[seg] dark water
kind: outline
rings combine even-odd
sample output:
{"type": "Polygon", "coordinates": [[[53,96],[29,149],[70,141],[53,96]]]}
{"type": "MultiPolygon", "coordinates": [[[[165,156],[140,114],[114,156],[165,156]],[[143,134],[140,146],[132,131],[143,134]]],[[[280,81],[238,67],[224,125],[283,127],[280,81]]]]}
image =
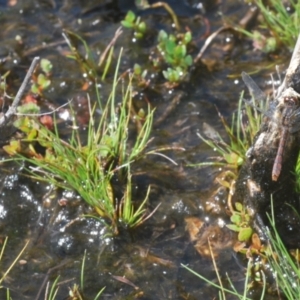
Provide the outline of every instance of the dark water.
{"type": "MultiPolygon", "coordinates": [[[[153,128],[154,146],[169,145],[184,147],[186,151],[166,153],[179,164],[175,167],[163,159],[150,158],[135,166],[138,176],[134,178],[137,188],[137,197],[143,195],[149,183],[153,185],[149,205],[152,210],[161,202],[159,209],[147,223],[132,234],[125,231],[115,238],[109,238],[102,223],[93,219],[81,219],[77,217],[84,211],[84,205],[74,192],[52,190],[49,186],[29,180],[20,175],[21,166],[4,165],[0,185],[0,217],[1,239],[8,235],[9,240],[1,264],[2,273],[9,266],[28,240],[29,244],[22,258],[26,263],[18,262],[2,285],[9,288],[13,299],[44,299],[46,282],[52,282],[59,276],[59,290],[57,299],[65,299],[74,283],[80,284],[80,273],[83,256],[86,250],[86,261],[84,275],[84,295],[91,300],[102,287],[106,287],[101,299],[200,299],[204,297],[212,298],[218,294],[205,283],[183,269],[179,264],[184,263],[208,278],[215,280],[215,273],[211,260],[198,254],[190,242],[186,232],[184,219],[189,216],[197,216],[212,223],[224,217],[224,213],[209,215],[205,209],[208,201],[215,200],[222,206],[226,200],[226,193],[214,194],[217,186],[212,181],[219,170],[209,168],[199,169],[185,166],[202,161],[215,154],[197,137],[196,132],[202,132],[202,122],[208,123],[224,134],[215,109],[215,104],[225,117],[229,117],[236,109],[240,93],[244,88],[239,76],[242,71],[257,71],[264,68],[264,75],[268,73],[268,67],[274,65],[274,59],[264,54],[252,52],[251,44],[243,43],[231,32],[225,32],[218,37],[216,43],[206,51],[203,60],[207,66],[200,65],[195,68],[188,83],[177,89],[167,92],[163,90],[147,95],[151,104],[156,107],[156,118],[162,115],[179,89],[184,95],[172,113],[162,122],[153,128]],[[120,281],[116,276],[125,277],[139,289],[120,281]],[[56,201],[62,198],[68,199],[68,206],[59,206],[56,201]]],[[[95,57],[104,50],[119,26],[127,6],[133,7],[130,1],[65,1],[31,1],[17,1],[15,6],[10,6],[4,1],[0,2],[1,41],[0,48],[0,73],[11,72],[8,78],[8,93],[14,94],[23,79],[34,55],[47,58],[54,64],[52,85],[41,105],[47,109],[49,103],[60,105],[71,99],[79,99],[84,96],[81,88],[85,80],[77,63],[65,56],[69,50],[62,36],[62,30],[69,30],[82,36],[93,50],[95,57]]],[[[136,62],[143,63],[147,59],[149,50],[155,43],[155,38],[151,37],[144,44],[132,43],[131,30],[125,30],[116,45],[115,54],[124,46],[121,71],[128,69],[136,62]]],[[[232,22],[238,22],[248,9],[247,5],[236,1],[223,1],[227,3],[208,7],[205,17],[212,32],[222,25],[221,12],[232,22]]],[[[245,272],[244,263],[233,251],[227,249],[218,256],[217,262],[222,274],[229,273],[236,286],[243,290],[245,272]]],[[[179,18],[182,27],[191,28],[195,42],[195,55],[202,46],[207,26],[202,16],[196,16],[194,7],[179,18]]],[[[170,30],[170,19],[165,13],[143,12],[143,17],[154,31],[162,29],[170,30]]],[[[109,93],[109,86],[103,85],[100,92],[104,100],[109,93]]],[[[0,292],[1,300],[5,297],[3,288],[0,292]]],[[[106,82],[112,82],[111,73],[106,82]]],[[[182,4],[177,3],[179,11],[182,4]]],[[[78,116],[82,113],[78,107],[78,116]]]]}

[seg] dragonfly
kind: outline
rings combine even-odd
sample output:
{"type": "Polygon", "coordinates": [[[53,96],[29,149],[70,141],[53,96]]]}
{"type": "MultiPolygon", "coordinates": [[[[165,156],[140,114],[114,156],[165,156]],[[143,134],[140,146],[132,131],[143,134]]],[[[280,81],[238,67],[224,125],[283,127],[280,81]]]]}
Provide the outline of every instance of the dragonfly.
{"type": "MultiPolygon", "coordinates": [[[[277,99],[280,100],[276,106],[271,106],[269,110],[263,113],[271,119],[274,119],[274,115],[276,111],[279,111],[281,115],[279,124],[278,124],[281,129],[281,134],[278,147],[276,156],[273,164],[272,173],[272,180],[277,181],[280,175],[282,168],[283,157],[284,153],[284,149],[287,143],[289,136],[300,130],[300,95],[293,88],[289,87],[290,88],[285,89],[277,99]]],[[[257,100],[262,100],[266,98],[265,95],[247,73],[243,72],[242,74],[242,78],[249,90],[251,95],[257,100]]],[[[247,103],[252,104],[247,101],[247,103]]]]}

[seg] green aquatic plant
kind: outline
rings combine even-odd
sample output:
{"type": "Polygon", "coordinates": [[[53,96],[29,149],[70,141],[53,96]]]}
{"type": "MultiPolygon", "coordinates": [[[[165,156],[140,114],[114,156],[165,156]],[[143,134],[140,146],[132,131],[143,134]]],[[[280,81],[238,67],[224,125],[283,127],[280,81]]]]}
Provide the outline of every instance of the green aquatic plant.
{"type": "Polygon", "coordinates": [[[262,28],[266,28],[270,30],[274,38],[279,42],[291,49],[293,49],[299,33],[300,6],[299,1],[289,0],[285,2],[278,0],[271,0],[267,2],[260,0],[256,1],[256,2],[263,16],[265,23],[260,24],[262,28]]]}
{"type": "MultiPolygon", "coordinates": [[[[144,151],[148,143],[152,125],[154,111],[149,108],[142,123],[131,148],[128,147],[128,129],[131,118],[132,106],[132,89],[131,85],[132,75],[129,75],[127,87],[123,87],[121,106],[116,106],[116,90],[119,84],[118,71],[118,66],[115,75],[111,94],[104,107],[99,122],[96,113],[97,108],[101,107],[100,98],[92,108],[89,104],[90,118],[87,133],[87,141],[83,142],[78,131],[78,127],[74,120],[70,138],[66,141],[61,138],[54,119],[54,132],[39,122],[38,115],[24,115],[20,114],[14,124],[25,136],[21,139],[11,140],[9,145],[3,146],[6,152],[14,156],[12,159],[20,161],[26,160],[29,164],[28,171],[31,177],[40,181],[45,181],[62,188],[75,190],[82,198],[96,213],[101,219],[106,220],[106,224],[110,227],[113,234],[117,234],[119,226],[124,226],[132,228],[141,224],[146,217],[144,208],[148,198],[149,190],[144,200],[138,205],[132,205],[130,185],[131,181],[130,164],[144,155],[144,151]],[[112,181],[125,182],[126,188],[123,199],[117,199],[112,181]],[[39,152],[39,146],[45,149],[44,154],[39,152]]],[[[73,120],[77,119],[74,114],[73,120]]],[[[120,55],[118,65],[120,64],[120,55]]]]}
{"type": "Polygon", "coordinates": [[[296,190],[299,194],[300,192],[300,156],[299,154],[295,170],[296,176],[296,190]]]}
{"type": "MultiPolygon", "coordinates": [[[[80,282],[80,288],[83,292],[84,290],[84,275],[86,271],[85,270],[86,253],[86,252],[85,250],[84,255],[82,261],[81,269],[80,282]]],[[[93,300],[98,300],[101,295],[105,289],[105,287],[103,287],[96,295],[93,300]]],[[[78,291],[78,288],[77,289],[78,291]]]]}
{"type": "Polygon", "coordinates": [[[236,232],[238,232],[238,239],[240,242],[247,241],[251,238],[253,231],[253,230],[250,225],[251,218],[250,216],[250,212],[248,212],[246,207],[237,201],[235,204],[235,209],[231,211],[232,215],[231,214],[230,221],[233,223],[225,225],[230,229],[236,232]]]}
{"type": "Polygon", "coordinates": [[[142,39],[144,36],[147,29],[146,27],[146,23],[142,21],[141,22],[141,18],[136,16],[133,11],[128,11],[123,21],[121,21],[122,26],[123,26],[126,28],[132,29],[134,32],[134,37],[138,39],[142,39]]]}
{"type": "Polygon", "coordinates": [[[51,62],[47,59],[42,59],[40,60],[40,64],[39,64],[41,71],[37,76],[32,78],[33,82],[31,86],[31,92],[34,94],[38,95],[42,95],[45,90],[49,87],[51,83],[51,79],[50,79],[53,66],[51,62]]]}
{"type": "MultiPolygon", "coordinates": [[[[239,299],[247,300],[252,298],[246,295],[251,288],[251,273],[254,281],[261,281],[261,294],[260,299],[264,299],[265,296],[268,289],[268,284],[265,273],[266,271],[271,272],[277,291],[278,299],[282,299],[283,295],[288,300],[300,299],[300,276],[299,253],[299,249],[294,250],[294,256],[285,246],[280,237],[276,229],[276,222],[273,207],[272,209],[272,214],[269,218],[270,222],[270,228],[267,232],[268,238],[267,245],[261,249],[264,260],[255,262],[255,261],[248,251],[248,261],[247,270],[245,276],[244,293],[239,293],[234,287],[230,279],[227,274],[227,281],[230,283],[231,289],[225,288],[218,273],[218,269],[215,264],[213,254],[212,257],[217,277],[219,282],[218,284],[208,279],[203,275],[196,272],[184,265],[182,265],[183,267],[198,277],[206,282],[211,286],[217,288],[219,291],[219,299],[226,300],[226,294],[235,295],[239,299]],[[257,277],[257,272],[260,275],[257,277]]],[[[273,205],[272,199],[271,204],[273,205]]]]}
{"type": "Polygon", "coordinates": [[[97,64],[95,60],[94,59],[93,54],[90,48],[84,39],[75,33],[67,30],[62,34],[65,39],[71,51],[71,54],[68,54],[67,57],[76,61],[79,65],[82,72],[92,80],[93,80],[98,77],[97,76],[97,64]],[[78,49],[78,47],[74,46],[74,39],[82,43],[84,50],[84,54],[81,53],[78,49]]]}
{"type": "Polygon", "coordinates": [[[59,289],[58,287],[58,283],[60,276],[58,276],[50,286],[50,284],[48,281],[46,288],[45,295],[45,299],[48,300],[55,300],[59,289]]]}
{"type": "Polygon", "coordinates": [[[179,66],[183,68],[183,69],[187,69],[192,63],[192,57],[189,55],[187,55],[187,45],[191,42],[192,38],[191,32],[186,32],[185,34],[176,36],[172,34],[168,34],[163,30],[161,30],[158,35],[158,43],[157,47],[165,62],[169,64],[170,66],[175,67],[179,66]]]}
{"type": "Polygon", "coordinates": [[[158,35],[158,46],[157,44],[158,53],[157,57],[153,59],[153,64],[156,68],[162,66],[166,63],[169,67],[167,69],[162,71],[163,75],[167,81],[171,84],[177,84],[184,80],[188,74],[188,68],[192,65],[193,61],[191,55],[187,54],[187,45],[191,42],[192,38],[191,32],[188,31],[184,34],[173,35],[173,34],[168,35],[164,30],[161,30],[158,35]]]}
{"type": "Polygon", "coordinates": [[[253,44],[254,48],[266,53],[273,52],[283,45],[291,50],[293,49],[299,33],[300,5],[299,1],[291,0],[284,1],[278,0],[272,0],[268,1],[258,0],[253,4],[257,5],[260,11],[261,15],[259,27],[253,31],[249,31],[242,28],[237,29],[253,40],[253,44]]]}
{"type": "Polygon", "coordinates": [[[272,214],[269,218],[270,224],[270,230],[267,231],[270,243],[270,249],[268,258],[268,262],[274,275],[275,280],[276,284],[279,288],[280,294],[282,294],[289,300],[300,299],[300,278],[299,249],[294,249],[294,257],[292,256],[290,251],[286,248],[283,242],[276,229],[276,222],[274,214],[273,205],[273,201],[271,201],[272,209],[272,214]]]}
{"type": "Polygon", "coordinates": [[[85,40],[80,36],[73,32],[66,30],[64,31],[63,36],[71,51],[71,54],[68,54],[67,57],[76,61],[79,65],[81,70],[85,77],[87,77],[93,82],[99,78],[98,74],[102,74],[100,79],[104,81],[111,67],[113,58],[114,45],[118,38],[122,32],[120,28],[116,32],[110,43],[106,47],[99,58],[98,63],[93,56],[95,55],[85,40]],[[74,45],[78,43],[82,43],[84,49],[84,53],[82,53],[78,50],[78,46],[74,45]]]}
{"type": "MultiPolygon", "coordinates": [[[[185,33],[169,34],[166,31],[162,30],[158,33],[158,43],[150,58],[152,62],[153,67],[156,72],[162,71],[163,76],[167,81],[166,86],[172,87],[177,85],[184,80],[185,80],[189,72],[188,71],[193,62],[192,56],[187,53],[187,49],[192,40],[192,36],[190,30],[185,33]]],[[[134,35],[137,39],[141,39],[144,35],[146,31],[146,24],[139,19],[133,12],[129,11],[124,19],[121,23],[124,27],[134,29],[134,35]]],[[[145,86],[145,78],[147,74],[146,70],[142,71],[142,67],[136,64],[134,65],[134,73],[142,86],[145,86]]],[[[153,7],[154,4],[149,7],[153,7]]]]}
{"type": "Polygon", "coordinates": [[[259,31],[257,30],[252,31],[254,32],[245,31],[247,30],[240,29],[240,31],[253,40],[253,48],[254,46],[255,50],[259,50],[265,53],[270,53],[274,52],[277,48],[278,46],[278,42],[277,42],[275,37],[271,36],[267,36],[259,31]]]}
{"type": "Polygon", "coordinates": [[[244,101],[243,100],[244,95],[242,93],[239,100],[238,110],[232,117],[231,125],[229,125],[219,111],[219,117],[225,130],[228,139],[223,139],[219,133],[211,126],[205,123],[203,125],[205,136],[198,133],[197,134],[201,140],[219,154],[221,156],[216,158],[216,157],[209,162],[203,162],[192,166],[222,166],[232,168],[236,170],[242,165],[245,160],[246,152],[252,144],[254,138],[260,127],[262,119],[261,111],[265,110],[268,104],[268,101],[259,103],[252,107],[248,105],[243,106],[244,101]]]}

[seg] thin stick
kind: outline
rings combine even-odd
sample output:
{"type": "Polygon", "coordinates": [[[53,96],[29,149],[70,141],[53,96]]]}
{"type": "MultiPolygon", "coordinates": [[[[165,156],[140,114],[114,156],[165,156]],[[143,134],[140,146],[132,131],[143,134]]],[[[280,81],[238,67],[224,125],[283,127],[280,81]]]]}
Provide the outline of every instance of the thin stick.
{"type": "Polygon", "coordinates": [[[184,94],[183,92],[179,92],[172,100],[164,110],[164,111],[161,116],[159,116],[156,120],[154,124],[155,127],[159,125],[164,122],[166,118],[170,116],[174,111],[176,107],[180,102],[184,96],[184,94]]]}
{"type": "Polygon", "coordinates": [[[71,103],[72,99],[70,100],[64,104],[56,108],[51,111],[43,113],[15,113],[16,116],[30,116],[37,117],[41,116],[48,115],[52,114],[57,111],[71,103]]]}
{"type": "Polygon", "coordinates": [[[234,28],[230,26],[223,26],[221,27],[210,35],[206,40],[200,51],[197,55],[195,59],[194,60],[195,65],[202,57],[204,53],[207,49],[212,43],[215,38],[223,31],[231,29],[235,30],[234,29],[234,28]]]}
{"type": "Polygon", "coordinates": [[[12,104],[9,108],[7,112],[0,118],[0,127],[6,124],[12,116],[16,113],[16,109],[19,103],[27,85],[30,80],[36,66],[40,58],[39,57],[35,57],[32,62],[30,67],[25,77],[21,86],[18,91],[17,95],[16,95],[14,100],[12,104]]]}
{"type": "Polygon", "coordinates": [[[109,51],[115,44],[117,40],[122,33],[123,31],[122,32],[122,27],[119,27],[115,33],[114,37],[113,38],[109,43],[100,57],[98,64],[98,66],[102,66],[102,65],[105,60],[107,56],[107,54],[109,51]]]}

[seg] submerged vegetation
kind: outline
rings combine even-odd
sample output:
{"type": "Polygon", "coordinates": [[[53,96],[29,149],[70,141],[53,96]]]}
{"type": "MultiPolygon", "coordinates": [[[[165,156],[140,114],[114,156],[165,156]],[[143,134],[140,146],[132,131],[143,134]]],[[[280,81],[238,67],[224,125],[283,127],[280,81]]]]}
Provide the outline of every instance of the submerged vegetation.
{"type": "MultiPolygon", "coordinates": [[[[148,150],[154,122],[154,103],[145,96],[145,105],[137,106],[133,103],[137,90],[146,94],[159,91],[174,93],[193,77],[197,61],[193,60],[195,41],[191,30],[186,26],[184,32],[180,32],[178,18],[170,8],[160,3],[167,11],[175,25],[175,29],[169,32],[165,28],[155,31],[155,44],[149,51],[149,58],[145,64],[132,62],[132,68],[121,73],[122,51],[116,60],[114,45],[121,33],[121,29],[117,30],[113,39],[97,59],[86,41],[78,35],[68,30],[64,30],[64,38],[70,49],[67,56],[77,62],[81,72],[87,80],[83,91],[94,86],[96,97],[87,96],[87,107],[88,121],[85,128],[79,123],[71,99],[64,107],[69,113],[68,121],[61,120],[58,112],[63,106],[56,108],[49,113],[43,113],[35,98],[43,98],[52,83],[53,64],[48,59],[42,59],[38,73],[32,75],[32,83],[30,91],[22,105],[18,106],[13,125],[19,132],[4,147],[5,152],[11,156],[10,160],[25,163],[25,174],[36,181],[45,182],[62,189],[76,191],[86,204],[83,216],[94,217],[107,227],[106,236],[116,236],[125,230],[137,228],[153,215],[158,206],[150,212],[147,206],[151,190],[148,182],[142,199],[136,199],[133,190],[134,169],[138,161],[152,154],[159,154],[160,149],[176,149],[168,146],[153,150],[148,150]],[[98,84],[104,84],[112,79],[110,95],[105,100],[99,91],[98,84]],[[64,131],[61,130],[61,122],[68,128],[64,131]],[[83,46],[84,55],[78,48],[83,46]]],[[[238,293],[228,276],[227,280],[230,284],[231,290],[223,287],[213,255],[212,256],[219,283],[209,281],[201,274],[196,275],[220,290],[220,299],[225,299],[227,294],[231,294],[240,299],[250,299],[247,293],[253,288],[253,282],[262,284],[261,299],[265,296],[268,285],[265,275],[269,267],[274,278],[275,284],[288,299],[296,299],[300,297],[299,290],[293,286],[299,286],[299,267],[284,246],[276,232],[274,220],[272,224],[275,235],[270,235],[271,245],[264,246],[250,224],[250,212],[240,203],[231,204],[229,199],[228,205],[231,224],[226,227],[236,232],[238,241],[235,245],[235,250],[248,258],[243,295],[238,293]],[[279,263],[279,258],[283,258],[283,263],[279,263]]],[[[200,167],[209,166],[220,166],[230,169],[230,181],[218,181],[223,186],[233,194],[236,173],[245,161],[245,156],[261,124],[262,116],[260,111],[264,111],[269,104],[261,102],[252,106],[244,104],[242,92],[239,102],[237,112],[233,114],[231,124],[217,111],[226,134],[225,138],[209,124],[203,123],[203,134],[197,133],[198,137],[219,155],[196,165],[200,167]]],[[[291,0],[293,11],[280,14],[283,8],[282,4],[271,0],[272,9],[267,8],[262,1],[256,2],[266,23],[262,25],[263,31],[243,32],[254,40],[260,42],[258,49],[267,53],[274,52],[280,42],[291,48],[298,33],[297,24],[300,6],[291,0]],[[267,40],[264,36],[266,29],[270,29],[267,40]]],[[[121,23],[125,27],[131,29],[135,43],[141,43],[147,39],[149,33],[146,22],[141,17],[130,11],[121,23]]],[[[82,276],[80,285],[75,284],[70,288],[69,299],[84,299],[84,281],[82,276]]],[[[59,284],[59,276],[52,283],[47,285],[45,299],[53,300],[57,298],[59,284]]],[[[170,104],[163,113],[165,117],[172,114],[172,108],[170,104]]],[[[85,256],[82,263],[82,274],[84,273],[85,256]]],[[[1,91],[5,92],[6,86],[1,83],[1,91]]],[[[101,296],[102,290],[95,296],[95,300],[101,296]]],[[[300,173],[300,160],[296,171],[300,173]]],[[[7,73],[0,78],[7,79],[7,73]]],[[[9,268],[1,280],[9,273],[9,268]]],[[[7,299],[11,299],[8,291],[7,299]]]]}
{"type": "Polygon", "coordinates": [[[300,295],[299,283],[300,277],[299,254],[299,249],[292,252],[287,250],[283,242],[276,229],[276,222],[273,214],[270,218],[271,230],[268,231],[269,243],[263,246],[258,243],[256,245],[256,249],[254,248],[247,252],[248,265],[245,271],[245,282],[243,291],[238,291],[235,287],[231,279],[227,276],[226,280],[229,281],[230,289],[225,287],[220,277],[219,272],[212,252],[211,254],[218,280],[218,284],[209,280],[204,276],[192,270],[187,265],[181,265],[186,269],[209,285],[214,287],[219,291],[219,295],[218,299],[226,300],[228,295],[233,295],[242,300],[253,299],[250,292],[253,292],[254,284],[255,282],[262,286],[261,293],[257,299],[264,299],[268,290],[279,297],[277,299],[282,299],[283,295],[288,300],[299,299],[300,295]],[[270,275],[271,278],[271,284],[270,279],[266,280],[270,275]]]}
{"type": "Polygon", "coordinates": [[[299,33],[300,4],[298,1],[290,0],[285,2],[276,0],[272,0],[265,3],[261,0],[256,2],[264,19],[264,23],[260,25],[263,29],[267,29],[273,37],[277,42],[276,44],[267,40],[267,44],[272,44],[277,46],[282,45],[289,48],[289,49],[293,49],[299,33]]]}
{"type": "Polygon", "coordinates": [[[253,41],[253,45],[255,49],[268,54],[279,50],[282,46],[292,50],[299,34],[299,26],[300,6],[298,1],[291,0],[283,1],[274,0],[266,1],[259,0],[252,3],[259,8],[259,12],[261,16],[259,20],[259,26],[253,30],[247,30],[242,26],[237,29],[253,41]]]}
{"type": "MultiPolygon", "coordinates": [[[[1,270],[2,277],[0,279],[0,290],[2,289],[6,290],[5,297],[6,298],[2,300],[13,300],[10,296],[10,289],[5,287],[5,281],[9,281],[9,274],[11,270],[15,267],[17,263],[25,264],[27,263],[24,259],[23,261],[20,259],[28,247],[29,241],[27,241],[23,248],[19,253],[13,260],[6,271],[1,270]]],[[[80,273],[80,285],[75,284],[70,288],[69,293],[69,298],[67,299],[74,300],[83,300],[84,287],[85,269],[86,253],[85,251],[82,261],[80,273]]],[[[55,300],[59,289],[59,275],[50,285],[50,281],[44,281],[45,286],[46,285],[44,294],[43,299],[48,300],[55,300]]],[[[3,264],[4,256],[8,255],[5,250],[8,242],[8,238],[6,237],[3,243],[0,253],[0,259],[1,265],[3,264]]],[[[92,300],[97,300],[101,295],[106,288],[104,286],[97,294],[92,300]]],[[[44,286],[42,285],[37,295],[36,299],[41,299],[38,297],[42,296],[42,289],[44,286]]],[[[48,279],[48,273],[45,278],[48,279]]],[[[12,258],[10,256],[10,261],[12,258]]]]}
{"type": "MultiPolygon", "coordinates": [[[[157,38],[158,44],[149,59],[152,64],[152,68],[156,73],[161,71],[166,81],[165,85],[170,88],[174,87],[187,79],[189,72],[189,67],[193,64],[192,56],[187,53],[188,47],[192,40],[192,36],[190,30],[183,34],[179,33],[175,34],[167,34],[164,30],[160,30],[157,38]]],[[[133,12],[129,11],[126,16],[124,21],[122,21],[122,25],[126,28],[132,29],[134,36],[138,39],[143,38],[146,31],[146,24],[140,21],[139,17],[137,18],[133,12]]],[[[135,64],[136,75],[143,74],[141,78],[145,79],[148,71],[139,65],[135,64]]]]}
{"type": "Polygon", "coordinates": [[[11,155],[16,155],[15,160],[25,161],[29,162],[28,172],[35,180],[48,182],[55,186],[66,189],[74,189],[88,205],[96,211],[98,215],[108,221],[107,225],[111,227],[112,233],[117,234],[120,225],[130,228],[138,226],[146,219],[145,210],[145,205],[149,195],[150,188],[140,206],[134,208],[132,202],[130,165],[142,156],[149,139],[154,111],[148,110],[131,149],[128,148],[128,129],[131,118],[132,95],[131,78],[129,73],[128,86],[122,89],[122,98],[121,105],[117,109],[116,100],[116,94],[119,82],[117,66],[111,94],[101,114],[100,120],[96,119],[96,114],[101,108],[100,98],[92,107],[91,101],[88,102],[90,120],[88,125],[87,136],[87,142],[82,141],[74,113],[71,117],[73,121],[70,140],[66,141],[61,138],[54,118],[54,132],[39,121],[38,106],[32,103],[25,104],[19,108],[20,113],[13,125],[25,135],[21,139],[11,140],[9,145],[4,146],[4,150],[11,155]],[[122,199],[118,199],[114,192],[113,179],[124,182],[126,187],[122,199]],[[43,154],[38,150],[41,146],[45,149],[43,154]],[[28,105],[30,105],[30,116],[29,111],[28,105]]]}
{"type": "MultiPolygon", "coordinates": [[[[84,294],[84,290],[85,290],[84,286],[85,271],[86,273],[85,266],[86,257],[86,253],[85,251],[82,261],[81,265],[80,280],[80,284],[73,284],[73,286],[69,288],[69,295],[68,299],[71,300],[81,300],[85,299],[84,294]]],[[[48,300],[53,300],[57,299],[57,293],[59,289],[58,282],[59,284],[59,277],[57,277],[52,284],[51,286],[49,282],[48,281],[46,288],[45,295],[45,299],[48,300]]],[[[102,294],[105,289],[105,287],[103,287],[92,300],[95,300],[100,299],[101,294],[102,294]]]]}

